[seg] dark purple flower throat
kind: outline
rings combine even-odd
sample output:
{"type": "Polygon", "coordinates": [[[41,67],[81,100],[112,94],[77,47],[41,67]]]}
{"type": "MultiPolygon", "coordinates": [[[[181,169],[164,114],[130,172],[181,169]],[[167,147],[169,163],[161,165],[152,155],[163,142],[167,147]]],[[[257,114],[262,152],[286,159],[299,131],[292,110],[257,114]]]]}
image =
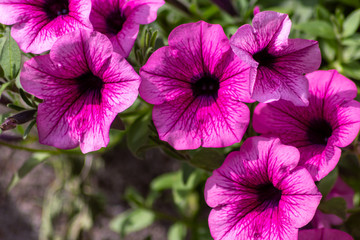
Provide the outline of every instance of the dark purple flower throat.
{"type": "Polygon", "coordinates": [[[330,123],[323,119],[314,119],[309,122],[309,126],[307,132],[307,136],[309,141],[314,144],[325,145],[326,147],[328,139],[331,137],[333,131],[331,126],[330,123]]]}
{"type": "Polygon", "coordinates": [[[43,8],[47,15],[50,20],[52,20],[61,15],[67,15],[69,12],[69,0],[46,0],[43,6],[43,8]]]}
{"type": "Polygon", "coordinates": [[[103,87],[104,83],[102,79],[97,76],[96,76],[90,71],[86,73],[85,73],[80,76],[76,78],[76,82],[78,85],[78,89],[81,94],[83,93],[87,93],[91,92],[95,95],[99,96],[99,101],[101,98],[101,91],[103,87]]]}
{"type": "Polygon", "coordinates": [[[265,183],[267,184],[262,184],[256,187],[256,188],[258,199],[257,199],[259,203],[270,202],[277,206],[281,198],[282,192],[282,191],[274,187],[272,183],[265,183]]]}
{"type": "Polygon", "coordinates": [[[195,97],[202,96],[210,96],[215,98],[216,99],[218,95],[218,91],[220,87],[219,79],[215,76],[211,74],[207,73],[204,73],[200,75],[195,77],[194,76],[193,82],[192,80],[191,87],[193,92],[193,96],[195,97]]]}
{"type": "Polygon", "coordinates": [[[258,52],[253,55],[254,60],[258,62],[259,64],[259,66],[271,66],[271,65],[275,59],[275,57],[273,55],[269,54],[267,49],[265,48],[258,52]]]}
{"type": "Polygon", "coordinates": [[[108,16],[106,19],[107,30],[111,33],[114,34],[116,34],[121,31],[121,30],[126,19],[125,18],[120,11],[115,11],[108,15],[108,16]]]}

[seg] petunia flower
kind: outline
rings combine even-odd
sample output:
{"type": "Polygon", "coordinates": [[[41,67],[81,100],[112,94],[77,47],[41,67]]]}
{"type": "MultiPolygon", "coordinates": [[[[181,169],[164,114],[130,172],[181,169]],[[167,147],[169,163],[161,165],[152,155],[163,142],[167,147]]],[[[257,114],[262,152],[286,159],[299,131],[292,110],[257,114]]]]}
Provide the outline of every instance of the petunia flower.
{"type": "Polygon", "coordinates": [[[93,25],[95,31],[98,31],[108,36],[112,43],[115,51],[125,57],[128,56],[133,46],[139,31],[139,24],[148,24],[154,21],[157,16],[157,10],[165,3],[164,0],[92,0],[92,9],[90,15],[90,20],[93,25]]]}
{"type": "Polygon", "coordinates": [[[44,55],[35,57],[26,62],[22,71],[20,81],[25,90],[44,101],[38,106],[37,123],[40,143],[64,149],[68,149],[80,146],[83,153],[97,150],[107,145],[109,141],[109,128],[116,115],[130,106],[137,98],[140,79],[129,63],[121,56],[113,51],[112,45],[106,36],[99,33],[81,30],[62,36],[54,45],[49,55],[44,55]]]}
{"type": "Polygon", "coordinates": [[[309,89],[310,95],[308,107],[295,106],[290,102],[282,100],[267,104],[261,103],[254,109],[253,126],[256,132],[264,134],[269,134],[279,137],[284,144],[293,145],[299,149],[301,157],[299,164],[306,167],[312,175],[314,180],[318,181],[327,175],[337,164],[341,154],[341,147],[345,147],[353,141],[359,132],[360,124],[360,103],[354,100],[357,94],[357,89],[354,83],[334,70],[327,71],[318,71],[305,75],[309,80],[310,85],[309,89]]]}
{"type": "Polygon", "coordinates": [[[154,52],[147,62],[140,70],[142,81],[140,88],[140,95],[146,101],[155,105],[153,109],[153,120],[159,134],[160,139],[169,142],[175,149],[194,149],[200,147],[224,147],[240,141],[248,125],[249,119],[249,111],[247,107],[242,101],[251,101],[248,92],[248,86],[249,66],[236,56],[230,48],[229,41],[220,25],[213,25],[199,20],[199,22],[180,25],[169,34],[169,46],[163,47],[154,52]]]}
{"type": "Polygon", "coordinates": [[[67,33],[80,29],[93,29],[89,19],[89,16],[91,8],[91,0],[0,0],[0,23],[8,25],[12,25],[11,34],[20,47],[25,52],[31,52],[37,54],[49,50],[57,39],[67,33]]]}
{"type": "Polygon", "coordinates": [[[308,171],[302,167],[297,167],[299,159],[299,152],[295,147],[283,145],[280,140],[261,137],[253,137],[246,140],[241,147],[240,151],[233,152],[229,154],[220,168],[216,169],[208,179],[205,186],[205,201],[212,209],[209,216],[209,226],[212,237],[216,240],[269,240],[288,240],[297,239],[298,229],[304,226],[311,220],[322,197],[308,171]]]}
{"type": "Polygon", "coordinates": [[[299,233],[298,240],[355,240],[352,236],[345,232],[335,229],[331,229],[321,228],[323,229],[318,229],[300,230],[299,233]]]}
{"type": "Polygon", "coordinates": [[[230,43],[235,53],[241,58],[246,60],[252,67],[250,72],[251,76],[250,93],[254,99],[260,102],[267,102],[276,101],[280,99],[288,100],[299,106],[306,106],[308,103],[308,84],[307,80],[304,76],[305,73],[309,73],[318,69],[321,63],[321,54],[317,41],[301,39],[288,39],[291,26],[291,22],[288,15],[271,11],[265,11],[257,13],[253,10],[255,15],[252,22],[252,26],[248,24],[241,26],[231,38],[230,43]]]}

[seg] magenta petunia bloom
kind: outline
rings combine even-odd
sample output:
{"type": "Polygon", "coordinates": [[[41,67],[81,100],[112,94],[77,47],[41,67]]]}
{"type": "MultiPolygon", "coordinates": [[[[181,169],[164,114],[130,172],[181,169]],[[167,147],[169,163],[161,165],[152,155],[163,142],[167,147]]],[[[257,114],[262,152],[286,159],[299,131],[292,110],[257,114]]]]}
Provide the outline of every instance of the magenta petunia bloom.
{"type": "Polygon", "coordinates": [[[270,134],[274,136],[279,137],[284,144],[293,145],[299,149],[301,157],[299,164],[305,166],[313,176],[314,180],[318,181],[327,175],[337,164],[341,154],[340,147],[344,147],[350,144],[358,134],[360,126],[360,103],[354,100],[357,94],[357,89],[354,83],[334,70],[327,71],[317,71],[306,75],[309,81],[309,89],[310,95],[308,107],[296,107],[290,102],[282,100],[267,104],[261,103],[254,109],[253,126],[256,132],[264,134],[270,134]]]}
{"type": "Polygon", "coordinates": [[[311,220],[322,197],[308,171],[302,167],[297,167],[299,159],[299,151],[294,147],[281,144],[280,140],[261,137],[253,137],[246,140],[241,147],[240,151],[230,153],[221,167],[215,170],[212,176],[208,178],[205,187],[205,200],[212,209],[209,216],[209,228],[214,240],[248,240],[252,239],[267,240],[297,239],[298,228],[305,226],[311,220]]]}
{"type": "Polygon", "coordinates": [[[108,36],[112,43],[115,51],[125,57],[128,56],[133,46],[139,31],[139,24],[148,24],[154,21],[157,16],[157,10],[165,3],[164,0],[92,0],[92,8],[90,16],[90,20],[93,25],[95,31],[98,31],[108,36]]]}
{"type": "Polygon", "coordinates": [[[74,148],[79,145],[83,153],[97,150],[107,145],[109,141],[109,128],[116,115],[130,106],[137,98],[140,79],[129,63],[121,56],[113,51],[112,45],[106,36],[99,33],[81,30],[62,36],[54,45],[49,55],[44,55],[35,57],[26,62],[22,71],[20,81],[25,90],[43,100],[38,109],[37,122],[40,143],[64,149],[74,148]]]}
{"type": "Polygon", "coordinates": [[[299,233],[298,240],[355,240],[352,236],[345,232],[335,229],[331,229],[321,228],[323,229],[318,229],[300,230],[299,233]]]}
{"type": "Polygon", "coordinates": [[[163,47],[154,52],[147,62],[140,70],[142,81],[140,88],[140,95],[146,101],[155,105],[153,109],[153,120],[159,134],[160,139],[169,142],[175,149],[194,149],[200,147],[224,147],[240,141],[248,125],[249,119],[249,111],[247,107],[242,101],[247,102],[251,101],[248,91],[249,66],[236,56],[230,48],[229,41],[220,25],[214,25],[202,21],[195,23],[183,24],[174,29],[169,36],[169,46],[163,47]]]}
{"type": "Polygon", "coordinates": [[[0,0],[0,23],[8,25],[13,25],[11,32],[12,37],[14,38],[24,52],[31,52],[37,54],[49,50],[57,39],[67,33],[80,29],[93,29],[89,19],[91,7],[91,0],[0,0]]]}
{"type": "Polygon", "coordinates": [[[295,105],[304,106],[308,105],[308,82],[304,75],[318,69],[321,63],[321,54],[317,41],[301,39],[288,39],[291,26],[291,22],[287,15],[271,11],[258,12],[254,10],[255,15],[252,22],[252,26],[248,24],[241,26],[231,38],[230,43],[235,53],[241,58],[246,60],[252,67],[250,72],[251,76],[250,91],[252,98],[260,102],[269,102],[281,99],[292,101],[295,105]]]}

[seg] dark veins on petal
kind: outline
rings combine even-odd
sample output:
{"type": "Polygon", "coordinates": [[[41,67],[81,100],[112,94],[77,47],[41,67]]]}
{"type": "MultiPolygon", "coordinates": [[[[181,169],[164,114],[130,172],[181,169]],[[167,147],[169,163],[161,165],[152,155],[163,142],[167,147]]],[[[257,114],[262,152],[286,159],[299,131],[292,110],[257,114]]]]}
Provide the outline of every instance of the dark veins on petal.
{"type": "Polygon", "coordinates": [[[121,31],[121,30],[126,19],[122,14],[120,11],[114,11],[107,16],[106,21],[107,28],[110,33],[115,34],[116,34],[121,31]]]}
{"type": "Polygon", "coordinates": [[[98,98],[99,102],[101,101],[101,93],[104,83],[102,79],[97,76],[96,76],[90,71],[88,72],[83,74],[75,79],[78,86],[79,93],[81,94],[83,93],[92,94],[98,98]]]}
{"type": "Polygon", "coordinates": [[[307,131],[307,135],[308,139],[311,143],[321,145],[325,145],[326,147],[328,139],[331,137],[333,131],[331,126],[330,123],[323,119],[314,119],[309,122],[309,126],[307,131]]]}
{"type": "Polygon", "coordinates": [[[253,55],[254,60],[256,60],[259,64],[259,66],[271,66],[274,61],[276,57],[268,53],[268,50],[265,48],[258,52],[253,55]]]}
{"type": "Polygon", "coordinates": [[[50,20],[52,20],[61,15],[67,15],[69,12],[69,0],[46,0],[44,3],[43,8],[47,15],[50,20]]]}
{"type": "Polygon", "coordinates": [[[282,192],[282,191],[274,187],[272,183],[267,183],[257,186],[256,189],[258,198],[257,199],[259,203],[262,203],[267,202],[267,203],[271,202],[273,207],[278,205],[281,198],[282,192]]]}
{"type": "Polygon", "coordinates": [[[194,77],[191,81],[191,87],[193,92],[193,96],[196,97],[201,96],[205,96],[209,97],[211,96],[215,98],[215,100],[218,96],[218,91],[220,87],[220,83],[218,78],[215,76],[211,74],[208,73],[204,73],[194,77]]]}

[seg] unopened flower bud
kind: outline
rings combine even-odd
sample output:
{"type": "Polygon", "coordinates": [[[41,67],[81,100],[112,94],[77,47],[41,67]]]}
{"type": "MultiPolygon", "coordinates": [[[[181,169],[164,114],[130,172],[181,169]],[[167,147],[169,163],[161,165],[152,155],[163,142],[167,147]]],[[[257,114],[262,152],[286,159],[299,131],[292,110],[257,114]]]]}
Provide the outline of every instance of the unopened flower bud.
{"type": "Polygon", "coordinates": [[[0,125],[0,129],[4,131],[7,130],[13,129],[19,124],[23,124],[30,121],[34,119],[34,116],[37,110],[33,109],[34,110],[29,110],[23,111],[8,118],[0,125]]]}

